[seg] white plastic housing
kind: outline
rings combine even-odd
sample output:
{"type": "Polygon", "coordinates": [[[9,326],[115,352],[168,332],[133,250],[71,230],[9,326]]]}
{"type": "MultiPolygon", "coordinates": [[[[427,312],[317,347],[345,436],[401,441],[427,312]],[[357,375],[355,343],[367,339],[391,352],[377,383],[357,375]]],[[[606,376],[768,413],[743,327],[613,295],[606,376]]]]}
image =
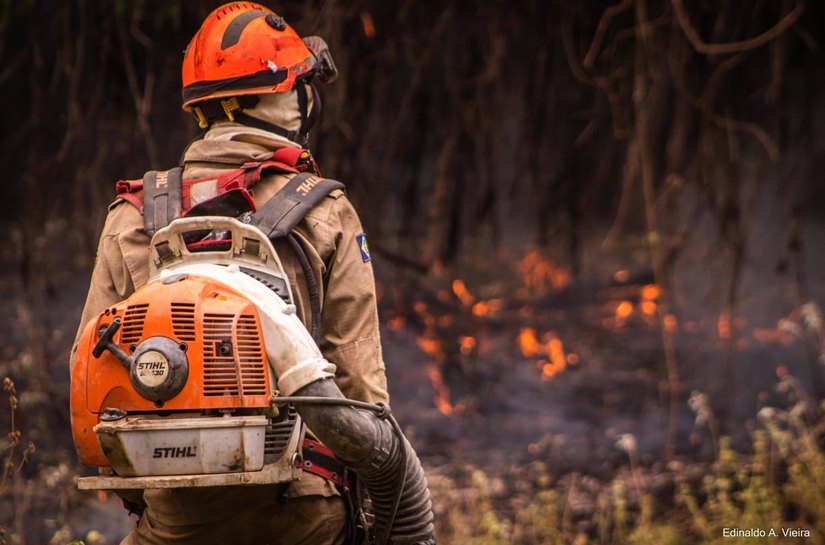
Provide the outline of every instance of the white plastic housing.
{"type": "Polygon", "coordinates": [[[230,417],[175,418],[164,419],[140,417],[128,417],[112,422],[102,422],[94,428],[106,456],[115,471],[122,476],[147,476],[224,473],[259,471],[263,467],[265,434],[267,420],[265,416],[230,417]]]}

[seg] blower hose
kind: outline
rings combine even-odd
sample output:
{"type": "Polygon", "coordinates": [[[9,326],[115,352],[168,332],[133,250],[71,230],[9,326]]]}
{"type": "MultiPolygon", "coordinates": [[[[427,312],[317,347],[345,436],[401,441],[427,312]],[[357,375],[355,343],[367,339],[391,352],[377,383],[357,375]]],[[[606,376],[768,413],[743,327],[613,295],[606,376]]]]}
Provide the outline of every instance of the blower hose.
{"type": "Polygon", "coordinates": [[[332,380],[326,379],[314,382],[300,389],[293,396],[272,398],[277,404],[293,404],[312,431],[341,461],[356,473],[371,498],[374,515],[376,543],[390,545],[435,545],[432,507],[427,482],[419,460],[387,406],[346,399],[332,380]]]}

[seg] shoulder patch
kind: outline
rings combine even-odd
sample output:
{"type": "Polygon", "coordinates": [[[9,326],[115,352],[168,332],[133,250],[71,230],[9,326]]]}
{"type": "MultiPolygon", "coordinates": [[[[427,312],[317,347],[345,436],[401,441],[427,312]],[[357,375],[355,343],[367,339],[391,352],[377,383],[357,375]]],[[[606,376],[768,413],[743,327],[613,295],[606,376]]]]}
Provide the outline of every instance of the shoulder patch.
{"type": "Polygon", "coordinates": [[[366,263],[371,261],[371,257],[370,253],[367,239],[366,234],[362,233],[356,236],[356,238],[359,248],[363,262],[366,263]]]}

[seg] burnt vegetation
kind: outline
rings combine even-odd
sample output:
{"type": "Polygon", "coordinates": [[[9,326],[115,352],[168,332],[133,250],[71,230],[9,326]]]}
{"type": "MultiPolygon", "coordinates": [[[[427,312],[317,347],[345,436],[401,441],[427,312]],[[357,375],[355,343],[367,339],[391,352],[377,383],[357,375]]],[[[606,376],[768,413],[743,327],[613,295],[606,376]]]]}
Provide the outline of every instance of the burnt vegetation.
{"type": "MultiPolygon", "coordinates": [[[[662,0],[475,2],[285,1],[272,5],[300,34],[326,38],[342,76],[335,84],[321,89],[325,113],[309,144],[325,175],[345,182],[370,237],[380,289],[385,350],[394,408],[433,471],[442,537],[456,543],[645,543],[710,542],[738,520],[810,528],[821,542],[825,528],[821,401],[825,395],[822,313],[825,258],[816,246],[825,234],[825,200],[821,182],[825,144],[825,4],[810,0],[662,0]]],[[[3,237],[0,309],[6,334],[0,353],[0,377],[10,376],[12,413],[0,412],[2,479],[0,483],[0,543],[115,542],[128,521],[112,523],[97,501],[71,491],[76,465],[69,435],[67,361],[99,233],[116,180],[174,166],[198,127],[179,107],[182,50],[205,16],[222,2],[0,0],[1,185],[3,237]]]]}

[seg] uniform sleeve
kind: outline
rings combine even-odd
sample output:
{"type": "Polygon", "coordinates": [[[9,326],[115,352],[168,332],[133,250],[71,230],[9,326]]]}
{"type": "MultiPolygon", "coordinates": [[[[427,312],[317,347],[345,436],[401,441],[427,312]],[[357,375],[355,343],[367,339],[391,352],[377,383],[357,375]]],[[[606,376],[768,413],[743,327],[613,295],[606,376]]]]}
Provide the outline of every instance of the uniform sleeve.
{"type": "Polygon", "coordinates": [[[374,403],[389,403],[389,398],[381,349],[375,285],[372,265],[360,249],[358,238],[363,232],[360,221],[347,197],[338,197],[331,210],[330,226],[336,233],[336,247],[327,265],[322,316],[322,335],[320,346],[326,358],[337,366],[336,383],[348,398],[374,403]]]}
{"type": "Polygon", "coordinates": [[[125,299],[148,281],[148,250],[149,238],[143,230],[142,218],[137,209],[126,203],[115,204],[109,212],[100,238],[88,293],[81,317],[75,340],[75,345],[87,323],[106,308],[125,299]]]}

